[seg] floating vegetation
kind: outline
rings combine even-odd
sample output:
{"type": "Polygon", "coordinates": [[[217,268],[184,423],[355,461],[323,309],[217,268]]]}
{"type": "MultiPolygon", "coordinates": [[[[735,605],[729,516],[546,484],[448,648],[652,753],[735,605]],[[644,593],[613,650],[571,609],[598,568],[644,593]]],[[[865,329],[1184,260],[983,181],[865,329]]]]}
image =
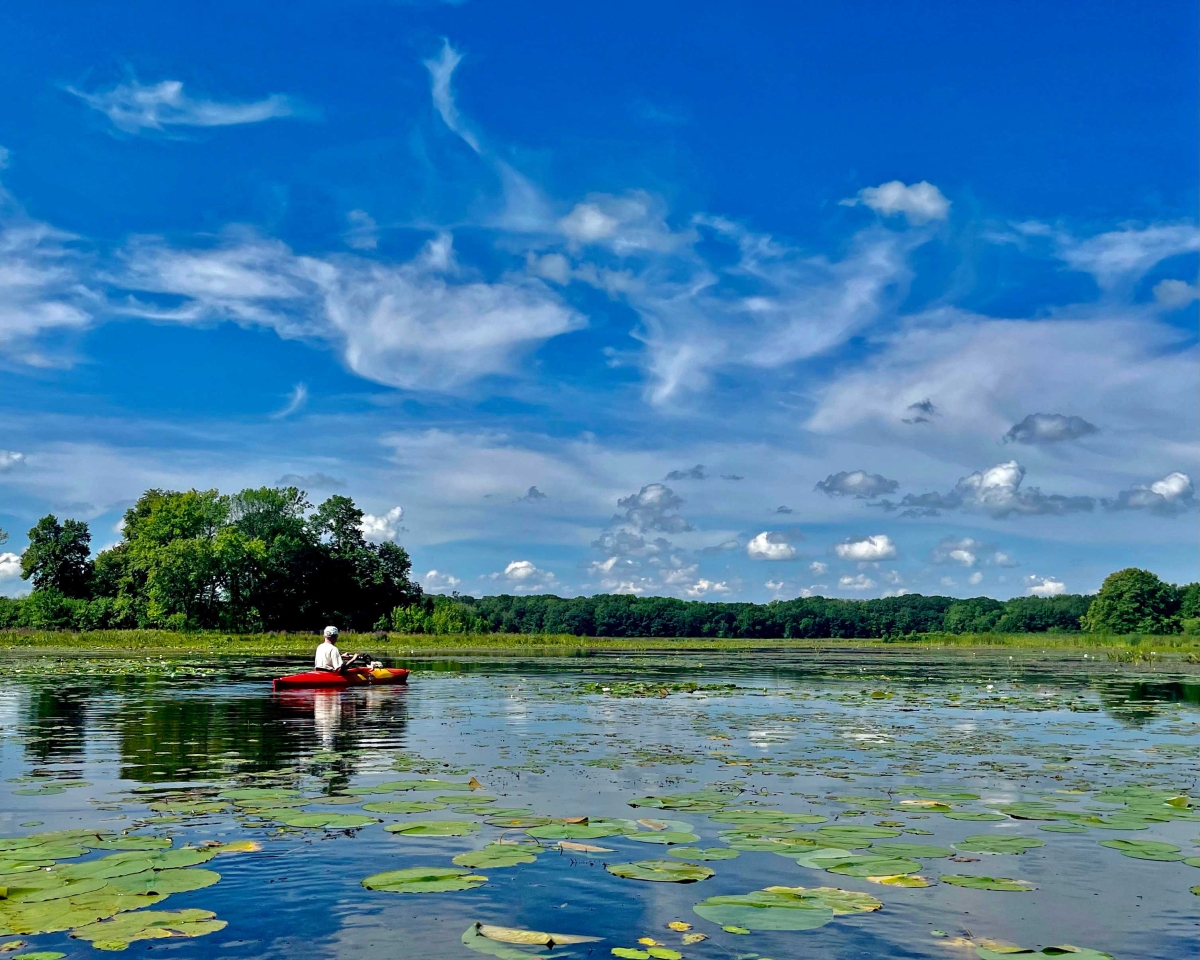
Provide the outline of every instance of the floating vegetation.
{"type": "Polygon", "coordinates": [[[877,911],[883,906],[881,901],[866,894],[826,887],[813,888],[774,886],[747,894],[709,897],[692,908],[700,917],[727,928],[732,925],[747,931],[795,931],[813,929],[823,926],[838,916],[877,911]]]}
{"type": "Polygon", "coordinates": [[[950,874],[938,877],[941,882],[970,889],[1007,892],[1026,892],[1034,890],[1035,886],[1030,882],[1016,879],[985,876],[957,875],[950,874]]]}
{"type": "Polygon", "coordinates": [[[460,821],[447,820],[443,821],[419,821],[393,824],[389,824],[384,828],[387,832],[400,835],[426,837],[457,837],[466,836],[479,830],[479,824],[468,821],[460,821]]]}
{"type": "Polygon", "coordinates": [[[629,879],[658,882],[691,883],[706,879],[714,875],[714,870],[699,864],[666,860],[644,860],[626,863],[608,864],[604,868],[613,875],[629,879]]]}
{"type": "Polygon", "coordinates": [[[477,869],[502,868],[536,862],[536,851],[540,849],[536,844],[511,844],[491,843],[481,849],[456,855],[452,860],[455,865],[477,869]]]}
{"type": "Polygon", "coordinates": [[[361,885],[371,890],[410,894],[452,892],[473,889],[487,882],[487,876],[475,875],[464,869],[437,867],[413,867],[374,874],[362,880],[361,885]]]}
{"type": "Polygon", "coordinates": [[[1160,861],[1177,861],[1186,860],[1187,856],[1175,845],[1163,842],[1113,839],[1100,841],[1100,846],[1111,848],[1116,850],[1125,856],[1137,859],[1160,861]]]}
{"type": "Polygon", "coordinates": [[[200,909],[187,909],[174,912],[160,911],[145,911],[126,915],[76,928],[71,933],[72,937],[90,941],[95,948],[108,951],[118,951],[126,949],[132,942],[144,940],[184,937],[191,938],[202,936],[222,930],[227,926],[225,921],[217,919],[214,913],[200,909]]]}
{"type": "Polygon", "coordinates": [[[1045,846],[1045,841],[1031,838],[983,835],[974,835],[954,844],[956,849],[975,853],[998,854],[1022,854],[1027,850],[1045,846]]]}

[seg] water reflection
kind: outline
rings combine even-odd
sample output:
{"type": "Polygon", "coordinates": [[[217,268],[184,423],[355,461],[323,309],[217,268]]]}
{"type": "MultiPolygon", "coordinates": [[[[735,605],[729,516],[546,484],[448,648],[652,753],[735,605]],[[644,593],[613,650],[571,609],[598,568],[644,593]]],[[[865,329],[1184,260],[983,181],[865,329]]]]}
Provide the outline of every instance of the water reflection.
{"type": "Polygon", "coordinates": [[[43,763],[59,760],[69,761],[82,757],[86,736],[87,706],[86,690],[68,687],[35,687],[30,692],[26,714],[22,726],[27,760],[43,763]]]}

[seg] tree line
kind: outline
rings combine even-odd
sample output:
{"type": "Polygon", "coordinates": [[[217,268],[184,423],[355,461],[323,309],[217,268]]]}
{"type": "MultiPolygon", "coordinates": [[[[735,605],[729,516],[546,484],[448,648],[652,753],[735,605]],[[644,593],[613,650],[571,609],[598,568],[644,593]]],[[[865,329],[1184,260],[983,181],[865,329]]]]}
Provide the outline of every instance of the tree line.
{"type": "Polygon", "coordinates": [[[296,487],[262,487],[224,496],[217,491],[148,491],[124,514],[120,542],[92,556],[90,527],[82,521],[45,516],[29,532],[29,544],[21,556],[22,576],[33,584],[31,594],[18,599],[0,597],[0,628],[67,629],[218,629],[232,632],[315,631],[329,622],[352,631],[383,630],[409,634],[550,633],[603,637],[794,638],[888,638],[930,633],[1021,633],[1090,631],[1100,633],[1200,633],[1200,583],[1177,587],[1135,567],[1112,574],[1095,596],[1020,597],[1005,601],[910,595],[868,601],[813,597],[766,603],[722,603],[620,595],[562,598],[555,596],[427,596],[412,579],[408,553],[396,543],[370,544],[361,533],[363,514],[348,497],[334,495],[315,507],[296,487]]]}
{"type": "Polygon", "coordinates": [[[217,490],[180,492],[149,489],[123,516],[120,542],[91,558],[91,534],[86,522],[46,515],[29,532],[29,544],[21,556],[22,577],[32,582],[32,594],[20,599],[0,598],[0,626],[48,629],[112,629],[117,628],[218,629],[239,632],[315,629],[326,622],[361,631],[387,625],[393,610],[422,602],[422,588],[410,579],[411,563],[406,550],[394,543],[373,544],[365,540],[361,528],[364,513],[346,496],[333,496],[314,507],[297,487],[263,488],[222,496],[217,490]]]}

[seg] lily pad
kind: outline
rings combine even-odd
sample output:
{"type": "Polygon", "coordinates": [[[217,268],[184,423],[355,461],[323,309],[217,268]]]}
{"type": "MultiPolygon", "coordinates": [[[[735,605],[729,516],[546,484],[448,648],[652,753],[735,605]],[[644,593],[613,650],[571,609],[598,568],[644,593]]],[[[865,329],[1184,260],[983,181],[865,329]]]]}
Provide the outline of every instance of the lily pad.
{"type": "Polygon", "coordinates": [[[124,950],[134,941],[180,937],[198,937],[224,929],[227,922],[217,919],[214,913],[200,909],[187,909],[178,911],[141,911],[120,916],[112,919],[75,928],[71,933],[72,937],[91,941],[93,947],[102,950],[124,950]]]}
{"type": "Polygon", "coordinates": [[[829,818],[816,814],[810,814],[788,813],[770,810],[730,810],[710,815],[709,819],[721,823],[756,825],[763,824],[818,824],[827,822],[829,818]]]}
{"type": "Polygon", "coordinates": [[[460,854],[451,859],[455,865],[476,869],[499,868],[515,866],[521,864],[534,862],[536,858],[534,851],[536,847],[530,844],[505,844],[491,843],[481,849],[460,854]]]}
{"type": "Polygon", "coordinates": [[[882,902],[870,895],[826,887],[812,888],[775,886],[741,895],[711,897],[695,905],[693,910],[705,919],[723,926],[734,926],[753,931],[807,930],[823,926],[836,916],[880,910],[882,902]]]}
{"type": "Polygon", "coordinates": [[[298,828],[355,829],[379,822],[377,818],[353,814],[325,813],[292,813],[284,811],[272,811],[273,814],[283,814],[270,817],[285,825],[298,828]]]}
{"type": "Polygon", "coordinates": [[[446,821],[419,821],[407,823],[389,824],[384,828],[387,832],[408,836],[451,837],[466,836],[481,829],[478,824],[470,821],[446,821]]]}
{"type": "Polygon", "coordinates": [[[935,845],[885,841],[871,844],[869,848],[869,853],[884,857],[921,858],[946,858],[955,855],[952,849],[935,845]]]}
{"type": "Polygon", "coordinates": [[[1034,890],[1035,886],[1031,882],[1015,879],[984,876],[954,875],[943,875],[938,878],[941,882],[976,890],[1011,892],[1026,892],[1034,890]]]}
{"type": "Polygon", "coordinates": [[[1086,826],[1077,823],[1057,822],[1047,822],[1038,824],[1038,829],[1043,831],[1055,833],[1070,833],[1079,834],[1089,832],[1086,826]]]}
{"type": "Polygon", "coordinates": [[[599,937],[550,933],[477,923],[475,927],[481,935],[495,941],[513,944],[555,946],[598,942],[604,938],[599,937]]]}
{"type": "Polygon", "coordinates": [[[1004,815],[995,813],[964,811],[951,811],[942,813],[948,819],[975,822],[996,822],[1003,821],[1007,819],[1004,815]]]}
{"type": "Polygon", "coordinates": [[[606,871],[614,875],[629,879],[660,882],[691,883],[706,879],[714,875],[714,870],[699,864],[667,860],[645,860],[626,863],[610,864],[605,865],[606,871]]]}
{"type": "Polygon", "coordinates": [[[868,826],[834,825],[817,828],[811,836],[847,847],[862,846],[873,840],[894,838],[901,835],[901,831],[892,828],[868,826]]]}
{"type": "Polygon", "coordinates": [[[955,847],[960,850],[970,852],[997,854],[1020,854],[1029,849],[1045,846],[1045,841],[1031,838],[982,835],[974,835],[955,843],[955,847]]]}
{"type": "Polygon", "coordinates": [[[391,814],[405,814],[429,812],[444,809],[446,805],[444,803],[428,801],[377,801],[363,804],[362,808],[365,812],[391,814]]]}
{"type": "Polygon", "coordinates": [[[525,812],[510,813],[498,811],[484,818],[484,823],[493,826],[509,829],[522,829],[535,828],[555,824],[555,819],[550,817],[531,815],[525,812]]]}
{"type": "Polygon", "coordinates": [[[1124,855],[1132,858],[1159,861],[1181,861],[1187,858],[1186,854],[1182,853],[1179,847],[1169,843],[1140,840],[1127,840],[1116,839],[1099,841],[1101,846],[1115,849],[1124,855]]]}
{"type": "Polygon", "coordinates": [[[714,790],[702,790],[693,792],[668,795],[643,797],[628,802],[631,807],[652,807],[673,810],[690,810],[696,812],[720,812],[736,799],[737,794],[714,790]]]}
{"type": "Polygon", "coordinates": [[[412,894],[462,891],[478,887],[487,881],[487,877],[472,874],[466,869],[438,867],[414,867],[380,873],[365,878],[361,883],[367,889],[390,892],[412,894]]]}
{"type": "Polygon", "coordinates": [[[541,825],[526,829],[528,835],[537,839],[558,840],[576,840],[599,839],[617,835],[634,833],[637,826],[626,820],[596,820],[585,823],[553,823],[541,825]]]}
{"type": "Polygon", "coordinates": [[[715,861],[733,859],[740,855],[737,850],[721,847],[704,848],[688,847],[677,847],[674,849],[667,851],[668,855],[690,860],[715,861]]]}
{"type": "Polygon", "coordinates": [[[825,860],[823,868],[829,872],[840,875],[864,878],[871,876],[886,876],[918,873],[922,866],[916,861],[904,858],[890,858],[859,854],[853,854],[836,860],[825,860]]]}
{"type": "Polygon", "coordinates": [[[879,876],[869,876],[864,878],[870,882],[908,888],[923,888],[931,885],[928,880],[921,876],[906,874],[901,875],[879,876]]]}
{"type": "Polygon", "coordinates": [[[669,845],[690,843],[699,839],[698,835],[689,832],[671,831],[661,831],[659,832],[640,832],[628,835],[627,839],[640,842],[669,845]]]}
{"type": "Polygon", "coordinates": [[[150,871],[107,880],[108,889],[119,893],[143,896],[163,896],[200,889],[217,883],[221,878],[219,872],[203,869],[175,869],[171,870],[150,871]]]}

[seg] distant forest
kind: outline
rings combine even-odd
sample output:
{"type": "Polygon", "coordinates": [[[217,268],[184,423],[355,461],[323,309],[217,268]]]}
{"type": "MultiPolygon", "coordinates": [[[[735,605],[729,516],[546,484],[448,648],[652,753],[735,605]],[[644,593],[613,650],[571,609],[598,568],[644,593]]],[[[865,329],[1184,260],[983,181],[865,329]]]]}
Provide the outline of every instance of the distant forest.
{"type": "Polygon", "coordinates": [[[34,588],[26,598],[0,598],[0,628],[85,630],[137,628],[225,630],[231,632],[316,631],[329,622],[345,630],[430,634],[503,633],[611,637],[814,638],[893,638],[921,634],[1079,632],[1134,634],[1200,633],[1200,583],[1174,587],[1148,571],[1131,568],[1110,575],[1095,596],[1022,597],[1004,601],[914,595],[872,600],[804,598],[766,603],[723,603],[618,595],[565,598],[553,596],[428,596],[412,578],[409,555],[396,543],[370,544],[361,533],[364,515],[347,496],[333,496],[314,507],[297,488],[258,488],[224,496],[217,491],[147,491],[124,515],[121,541],[92,557],[90,529],[83,521],[45,516],[29,532],[29,544],[20,557],[22,575],[34,588]]]}

